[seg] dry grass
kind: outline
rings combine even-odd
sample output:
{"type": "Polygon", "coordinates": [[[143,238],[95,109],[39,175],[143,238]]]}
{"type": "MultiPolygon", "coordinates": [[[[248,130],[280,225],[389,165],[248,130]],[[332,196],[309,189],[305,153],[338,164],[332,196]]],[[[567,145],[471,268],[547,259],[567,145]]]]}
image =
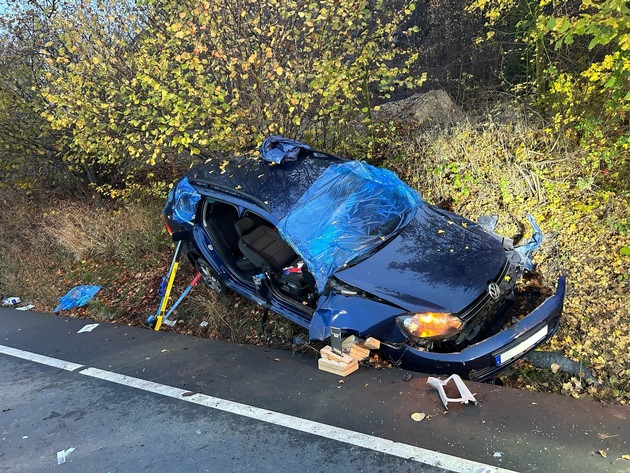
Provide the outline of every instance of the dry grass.
{"type": "Polygon", "coordinates": [[[67,201],[57,210],[50,210],[43,215],[43,227],[50,240],[68,253],[76,260],[82,260],[88,258],[113,258],[131,263],[134,267],[147,253],[153,253],[155,247],[162,245],[164,233],[159,218],[159,206],[133,203],[118,209],[92,205],[84,202],[73,202],[67,201]]]}
{"type": "Polygon", "coordinates": [[[162,253],[168,246],[159,215],[160,207],[157,203],[145,204],[134,204],[121,208],[108,207],[85,200],[80,201],[36,199],[16,191],[6,191],[0,201],[0,210],[6,223],[0,226],[0,264],[3,270],[0,274],[0,294],[17,295],[36,304],[39,309],[51,309],[57,303],[57,299],[75,284],[101,284],[104,278],[119,270],[112,265],[122,265],[127,272],[148,270],[160,262],[162,253]]]}

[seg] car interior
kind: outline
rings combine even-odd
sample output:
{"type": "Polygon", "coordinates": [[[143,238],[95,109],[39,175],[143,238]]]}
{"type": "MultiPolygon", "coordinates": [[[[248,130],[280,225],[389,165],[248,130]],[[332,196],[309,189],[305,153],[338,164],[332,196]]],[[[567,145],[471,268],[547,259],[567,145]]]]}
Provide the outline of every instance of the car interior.
{"type": "Polygon", "coordinates": [[[272,284],[284,294],[301,302],[308,302],[315,292],[315,280],[294,250],[286,243],[273,225],[261,217],[249,211],[240,216],[236,207],[230,204],[208,200],[204,210],[204,225],[220,248],[224,261],[232,267],[235,272],[245,279],[250,279],[262,272],[272,279],[272,284]]]}

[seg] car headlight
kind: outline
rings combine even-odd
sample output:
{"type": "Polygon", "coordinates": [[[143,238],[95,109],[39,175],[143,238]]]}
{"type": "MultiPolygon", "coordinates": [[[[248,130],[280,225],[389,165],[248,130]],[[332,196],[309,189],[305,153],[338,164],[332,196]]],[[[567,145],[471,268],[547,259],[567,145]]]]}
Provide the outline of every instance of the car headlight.
{"type": "Polygon", "coordinates": [[[407,335],[419,340],[444,339],[452,337],[458,333],[463,324],[462,320],[458,317],[449,313],[426,312],[422,313],[410,313],[397,317],[396,322],[399,328],[407,335]]]}

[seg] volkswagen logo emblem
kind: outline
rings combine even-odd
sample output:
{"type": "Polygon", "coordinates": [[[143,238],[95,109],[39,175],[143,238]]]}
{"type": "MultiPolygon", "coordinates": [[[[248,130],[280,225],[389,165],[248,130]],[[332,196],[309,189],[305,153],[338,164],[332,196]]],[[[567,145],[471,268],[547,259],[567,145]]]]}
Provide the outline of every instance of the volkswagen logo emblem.
{"type": "Polygon", "coordinates": [[[501,290],[498,284],[494,282],[491,282],[488,286],[488,292],[492,300],[498,300],[501,294],[501,290]]]}

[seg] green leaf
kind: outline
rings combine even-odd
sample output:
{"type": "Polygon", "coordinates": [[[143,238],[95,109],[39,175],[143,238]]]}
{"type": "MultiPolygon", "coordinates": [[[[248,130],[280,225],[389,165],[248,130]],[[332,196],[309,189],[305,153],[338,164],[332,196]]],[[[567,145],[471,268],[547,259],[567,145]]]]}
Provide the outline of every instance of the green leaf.
{"type": "Polygon", "coordinates": [[[614,88],[617,83],[617,79],[615,76],[611,76],[605,84],[604,87],[607,88],[614,88]]]}
{"type": "Polygon", "coordinates": [[[620,254],[624,256],[630,256],[630,247],[628,246],[623,246],[619,251],[620,254]]]}

